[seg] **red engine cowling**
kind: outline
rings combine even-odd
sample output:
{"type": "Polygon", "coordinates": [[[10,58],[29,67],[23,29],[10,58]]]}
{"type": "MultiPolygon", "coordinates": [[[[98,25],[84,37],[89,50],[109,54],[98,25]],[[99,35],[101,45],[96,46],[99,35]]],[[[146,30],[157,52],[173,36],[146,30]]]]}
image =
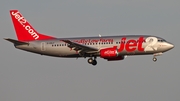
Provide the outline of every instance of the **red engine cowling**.
{"type": "Polygon", "coordinates": [[[109,61],[123,60],[124,58],[124,56],[118,56],[118,54],[117,47],[112,47],[114,48],[109,48],[101,49],[100,52],[100,57],[108,60],[109,61]]]}
{"type": "Polygon", "coordinates": [[[108,61],[111,61],[122,60],[124,59],[124,56],[117,56],[119,57],[111,58],[107,58],[108,61]]]}
{"type": "Polygon", "coordinates": [[[100,57],[103,58],[107,59],[108,58],[113,58],[118,57],[118,53],[117,48],[104,48],[106,49],[101,49],[100,52],[100,57]]]}

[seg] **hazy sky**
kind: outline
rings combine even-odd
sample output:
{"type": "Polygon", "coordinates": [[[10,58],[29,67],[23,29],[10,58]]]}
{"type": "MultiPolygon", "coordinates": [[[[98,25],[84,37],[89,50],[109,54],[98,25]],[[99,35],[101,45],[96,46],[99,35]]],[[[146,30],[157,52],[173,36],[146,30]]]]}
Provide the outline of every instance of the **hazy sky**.
{"type": "Polygon", "coordinates": [[[0,37],[1,49],[0,54],[1,58],[0,65],[0,101],[180,101],[180,66],[179,54],[180,48],[179,44],[180,32],[180,0],[87,0],[18,0],[1,0],[0,3],[0,37]],[[71,59],[57,58],[38,55],[15,49],[13,45],[2,38],[7,37],[16,39],[15,32],[10,18],[9,11],[11,9],[18,9],[23,15],[39,32],[58,37],[89,36],[98,36],[99,33],[103,36],[108,35],[121,35],[140,34],[160,36],[164,38],[175,45],[175,48],[158,57],[158,60],[155,64],[152,60],[153,56],[135,56],[129,57],[122,61],[111,62],[98,58],[98,65],[94,67],[88,64],[86,59],[71,59]]]}

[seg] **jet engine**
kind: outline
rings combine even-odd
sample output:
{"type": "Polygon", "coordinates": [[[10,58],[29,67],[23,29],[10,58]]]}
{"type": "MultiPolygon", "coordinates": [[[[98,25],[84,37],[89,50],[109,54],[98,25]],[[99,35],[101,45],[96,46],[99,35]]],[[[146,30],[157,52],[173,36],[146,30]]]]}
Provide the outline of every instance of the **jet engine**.
{"type": "Polygon", "coordinates": [[[106,58],[104,59],[109,58],[114,58],[118,56],[118,53],[117,48],[104,48],[106,49],[101,49],[100,52],[100,57],[102,58],[106,58]]]}
{"type": "Polygon", "coordinates": [[[107,61],[111,61],[122,60],[124,59],[124,56],[117,56],[119,57],[111,58],[107,58],[106,57],[107,61]]]}
{"type": "Polygon", "coordinates": [[[117,47],[112,47],[114,48],[109,48],[101,49],[100,52],[100,57],[108,60],[109,61],[122,60],[124,59],[124,56],[119,56],[118,54],[117,47]]]}

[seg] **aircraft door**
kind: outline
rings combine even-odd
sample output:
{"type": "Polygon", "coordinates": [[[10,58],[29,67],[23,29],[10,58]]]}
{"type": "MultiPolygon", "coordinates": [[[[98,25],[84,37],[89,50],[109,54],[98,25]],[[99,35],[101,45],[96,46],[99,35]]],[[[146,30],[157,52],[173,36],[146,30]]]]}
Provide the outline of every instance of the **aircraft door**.
{"type": "Polygon", "coordinates": [[[45,44],[47,43],[43,42],[41,44],[41,51],[45,51],[46,49],[46,45],[45,44]]]}

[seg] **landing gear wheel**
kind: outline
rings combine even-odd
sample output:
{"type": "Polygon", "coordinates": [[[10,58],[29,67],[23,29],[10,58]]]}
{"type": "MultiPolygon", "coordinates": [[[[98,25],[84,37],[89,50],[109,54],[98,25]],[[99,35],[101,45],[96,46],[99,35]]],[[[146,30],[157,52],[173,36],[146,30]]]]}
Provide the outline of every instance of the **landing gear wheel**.
{"type": "Polygon", "coordinates": [[[93,60],[92,64],[93,66],[97,65],[97,61],[95,60],[93,60]]]}
{"type": "Polygon", "coordinates": [[[95,56],[93,60],[93,58],[89,58],[87,61],[88,63],[93,65],[93,66],[97,65],[96,57],[95,56]]]}
{"type": "Polygon", "coordinates": [[[92,64],[94,60],[91,58],[90,58],[87,60],[89,64],[92,64]]]}
{"type": "Polygon", "coordinates": [[[153,61],[156,62],[157,60],[156,56],[155,58],[154,56],[153,61]]]}

